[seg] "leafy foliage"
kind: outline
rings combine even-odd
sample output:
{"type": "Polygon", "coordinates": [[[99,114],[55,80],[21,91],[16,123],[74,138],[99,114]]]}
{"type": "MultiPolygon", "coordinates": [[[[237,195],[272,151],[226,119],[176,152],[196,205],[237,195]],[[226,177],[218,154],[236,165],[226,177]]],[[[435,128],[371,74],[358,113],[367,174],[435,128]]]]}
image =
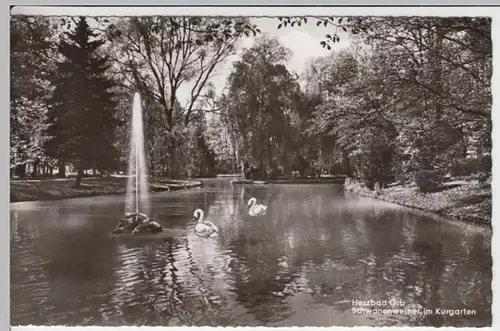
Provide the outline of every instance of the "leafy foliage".
{"type": "Polygon", "coordinates": [[[238,138],[233,127],[231,126],[232,122],[226,122],[227,118],[226,116],[217,114],[210,117],[207,121],[207,127],[204,135],[209,149],[214,153],[215,161],[219,171],[225,173],[238,173],[239,169],[237,153],[237,142],[238,138]]]}
{"type": "Polygon", "coordinates": [[[306,74],[308,92],[312,94],[321,92],[322,101],[316,108],[308,129],[311,134],[319,136],[327,134],[338,140],[330,154],[345,152],[346,166],[353,166],[358,176],[364,179],[367,186],[373,187],[375,182],[386,183],[394,176],[404,181],[409,172],[424,169],[437,168],[448,171],[471,155],[490,154],[489,132],[491,105],[491,93],[489,83],[491,75],[491,59],[488,54],[489,42],[484,32],[489,28],[477,23],[487,24],[488,20],[479,19],[475,20],[428,18],[413,17],[407,20],[396,18],[378,17],[362,19],[368,26],[362,34],[369,46],[368,51],[356,44],[346,51],[334,54],[329,61],[322,59],[314,61],[306,74]],[[468,36],[472,33],[478,33],[481,47],[472,45],[468,36]],[[471,92],[465,98],[464,91],[471,92]]]}
{"type": "Polygon", "coordinates": [[[52,98],[52,106],[48,114],[51,124],[49,131],[52,137],[46,144],[47,154],[53,158],[68,162],[74,162],[80,170],[94,168],[101,170],[115,169],[117,165],[118,153],[114,145],[115,141],[115,129],[120,123],[115,115],[117,110],[111,89],[116,83],[107,75],[110,66],[108,58],[98,55],[97,51],[105,42],[94,32],[90,31],[86,18],[81,17],[74,31],[66,32],[58,44],[58,50],[64,58],[57,64],[58,76],[53,79],[55,89],[52,98]]]}
{"type": "Polygon", "coordinates": [[[422,170],[415,173],[415,182],[420,191],[424,193],[432,192],[438,190],[443,182],[443,177],[440,171],[434,170],[422,170]]]}
{"type": "Polygon", "coordinates": [[[260,169],[261,175],[265,176],[284,171],[290,162],[287,155],[278,151],[283,150],[290,150],[293,145],[293,131],[290,124],[294,119],[294,103],[299,95],[299,88],[296,78],[286,69],[285,64],[290,55],[290,51],[284,47],[275,39],[260,37],[254,46],[244,52],[240,61],[235,62],[227,83],[228,93],[220,100],[221,113],[225,123],[233,123],[228,127],[233,137],[232,146],[237,149],[237,163],[245,162],[254,167],[260,169]]]}
{"type": "Polygon", "coordinates": [[[277,29],[313,24],[331,29],[319,46],[332,50],[331,55],[313,59],[300,77],[288,71],[287,65],[292,53],[276,40],[262,36],[235,61],[223,95],[217,96],[211,81],[220,65],[235,54],[238,43],[245,37],[256,37],[261,31],[246,18],[208,17],[177,17],[93,18],[92,28],[75,16],[49,19],[18,17],[11,21],[11,83],[11,167],[21,172],[25,164],[70,162],[82,167],[115,168],[124,163],[128,146],[127,122],[133,92],[139,91],[143,97],[148,160],[151,174],[202,176],[218,171],[239,172],[255,167],[262,177],[288,175],[295,169],[302,174],[341,173],[362,179],[367,187],[384,186],[394,180],[405,181],[410,173],[424,169],[438,169],[451,174],[466,174],[492,169],[479,161],[491,155],[491,86],[492,64],[491,19],[480,17],[278,17],[277,29]],[[335,51],[335,44],[348,34],[352,45],[341,51],[335,51]]]}
{"type": "MultiPolygon", "coordinates": [[[[192,121],[199,122],[205,113],[214,111],[214,86],[209,82],[215,73],[215,68],[235,52],[236,43],[243,37],[261,32],[245,18],[175,17],[144,17],[117,20],[107,26],[106,33],[110,42],[109,53],[114,54],[113,59],[116,65],[117,74],[124,78],[125,85],[133,91],[139,91],[147,101],[147,117],[149,154],[153,158],[151,166],[159,171],[168,171],[170,175],[177,173],[186,174],[186,165],[192,161],[187,151],[189,143],[197,133],[191,129],[187,129],[192,121]],[[185,104],[178,91],[189,89],[189,98],[185,104]]],[[[197,173],[200,169],[189,172],[197,173]]]]}
{"type": "Polygon", "coordinates": [[[302,26],[310,21],[315,21],[315,26],[331,27],[333,32],[325,35],[325,39],[320,42],[320,45],[324,48],[331,50],[334,44],[340,42],[340,37],[338,33],[341,31],[348,33],[348,32],[352,35],[356,35],[363,31],[366,32],[367,28],[365,21],[360,17],[334,17],[321,16],[307,17],[304,16],[300,17],[277,17],[280,22],[276,27],[279,29],[286,27],[302,26]]]}
{"type": "MultiPolygon", "coordinates": [[[[35,18],[18,16],[11,19],[11,46],[10,59],[11,67],[10,80],[11,84],[10,135],[11,145],[10,154],[11,169],[16,171],[17,175],[24,176],[26,164],[31,162],[36,165],[48,161],[44,156],[43,145],[47,137],[46,131],[47,123],[47,95],[51,90],[49,79],[53,69],[50,60],[52,54],[51,41],[51,30],[49,21],[40,17],[35,18]]],[[[34,171],[38,169],[35,165],[34,171]]]]}
{"type": "Polygon", "coordinates": [[[48,138],[46,135],[46,130],[48,126],[47,121],[47,109],[45,104],[24,98],[18,98],[12,105],[11,109],[15,110],[15,127],[11,130],[16,133],[11,135],[11,167],[22,165],[35,160],[41,161],[45,161],[45,156],[43,148],[43,144],[48,138]]]}
{"type": "Polygon", "coordinates": [[[210,102],[213,98],[213,90],[208,82],[214,73],[215,68],[234,52],[236,43],[241,37],[257,33],[257,29],[248,23],[247,19],[229,19],[194,17],[145,17],[125,19],[109,26],[107,32],[108,38],[114,43],[112,49],[115,62],[119,63],[119,70],[130,86],[136,88],[144,95],[149,97],[163,107],[166,117],[166,129],[171,131],[175,123],[187,123],[201,112],[205,111],[204,105],[210,102]],[[190,86],[190,98],[186,105],[181,104],[182,109],[174,115],[175,108],[178,101],[178,91],[183,86],[190,86]]]}

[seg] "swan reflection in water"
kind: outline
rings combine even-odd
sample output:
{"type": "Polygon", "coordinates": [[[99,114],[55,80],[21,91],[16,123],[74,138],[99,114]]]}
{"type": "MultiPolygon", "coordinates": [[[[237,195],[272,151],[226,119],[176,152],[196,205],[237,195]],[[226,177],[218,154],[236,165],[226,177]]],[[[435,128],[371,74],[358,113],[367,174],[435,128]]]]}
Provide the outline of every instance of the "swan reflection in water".
{"type": "Polygon", "coordinates": [[[116,224],[116,215],[122,215],[122,200],[76,200],[37,209],[11,205],[11,288],[13,324],[145,325],[248,326],[299,326],[412,325],[407,321],[379,316],[360,321],[338,302],[353,297],[394,297],[427,306],[432,302],[443,307],[458,308],[458,299],[479,312],[475,319],[457,316],[444,322],[448,325],[491,325],[491,260],[483,258],[490,253],[490,245],[480,236],[443,224],[438,227],[435,222],[376,201],[346,198],[333,186],[281,185],[254,187],[233,187],[228,183],[191,191],[157,194],[154,206],[162,215],[161,224],[183,228],[172,236],[161,240],[150,240],[148,236],[110,240],[108,234],[116,224]],[[191,222],[193,210],[199,208],[218,229],[218,237],[214,240],[197,235],[195,228],[202,215],[191,222]],[[265,217],[248,217],[247,201],[252,197],[269,206],[265,217]]]}

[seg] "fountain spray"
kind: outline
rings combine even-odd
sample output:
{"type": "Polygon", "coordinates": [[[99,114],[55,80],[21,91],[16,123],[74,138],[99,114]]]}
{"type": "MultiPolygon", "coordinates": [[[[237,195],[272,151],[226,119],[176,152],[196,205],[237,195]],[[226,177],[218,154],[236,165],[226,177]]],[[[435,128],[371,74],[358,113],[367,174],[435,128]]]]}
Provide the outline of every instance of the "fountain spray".
{"type": "Polygon", "coordinates": [[[142,211],[142,213],[149,214],[150,205],[150,201],[148,189],[148,177],[145,158],[144,136],[143,127],[142,104],[140,93],[135,93],[133,101],[130,141],[129,145],[130,149],[128,161],[128,171],[126,203],[126,211],[129,212],[137,212],[142,211]]]}

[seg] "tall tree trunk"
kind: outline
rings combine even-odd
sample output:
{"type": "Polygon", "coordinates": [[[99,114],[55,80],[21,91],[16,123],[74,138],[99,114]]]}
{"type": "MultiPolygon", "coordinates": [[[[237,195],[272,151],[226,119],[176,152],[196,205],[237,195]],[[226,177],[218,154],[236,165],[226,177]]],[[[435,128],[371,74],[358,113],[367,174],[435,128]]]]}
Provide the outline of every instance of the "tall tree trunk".
{"type": "Polygon", "coordinates": [[[236,140],[231,138],[233,140],[232,143],[233,147],[232,150],[233,154],[232,167],[232,172],[233,174],[237,173],[240,163],[238,149],[236,142],[236,140]]]}
{"type": "MultiPolygon", "coordinates": [[[[431,54],[432,68],[433,68],[432,75],[432,81],[435,89],[441,96],[443,93],[442,68],[442,61],[441,57],[444,35],[447,33],[439,26],[437,26],[434,36],[431,54]]],[[[437,119],[440,120],[442,115],[442,102],[440,98],[434,97],[435,104],[434,108],[435,110],[437,119]]]]}
{"type": "Polygon", "coordinates": [[[342,159],[344,171],[344,174],[348,177],[352,178],[353,177],[353,173],[349,158],[349,155],[346,149],[342,147],[341,151],[342,155],[342,159]]]}
{"type": "Polygon", "coordinates": [[[467,158],[468,150],[468,143],[466,133],[465,135],[464,125],[462,124],[458,129],[458,133],[460,137],[461,145],[460,157],[465,160],[467,158]]]}
{"type": "Polygon", "coordinates": [[[32,177],[36,177],[37,176],[39,172],[40,161],[37,157],[37,160],[36,158],[33,164],[33,167],[31,175],[32,177]]]}
{"type": "Polygon", "coordinates": [[[57,178],[65,178],[66,176],[66,170],[65,163],[63,161],[59,161],[58,168],[59,169],[57,178]]]}
{"type": "Polygon", "coordinates": [[[24,179],[26,176],[26,163],[21,164],[17,165],[15,169],[15,173],[19,178],[24,179]]]}
{"type": "Polygon", "coordinates": [[[79,168],[78,167],[77,174],[77,175],[75,183],[75,188],[80,188],[81,186],[81,184],[84,173],[83,169],[79,168]]]}
{"type": "Polygon", "coordinates": [[[263,175],[267,181],[268,178],[268,170],[272,175],[276,172],[275,169],[275,165],[273,161],[273,154],[272,147],[272,143],[268,140],[266,144],[267,155],[267,159],[268,163],[267,167],[263,169],[263,175]]]}
{"type": "Polygon", "coordinates": [[[290,170],[289,167],[290,162],[288,162],[288,153],[290,153],[290,151],[288,149],[287,137],[285,140],[283,142],[282,162],[281,167],[282,165],[282,174],[281,172],[280,176],[286,176],[290,170]]]}

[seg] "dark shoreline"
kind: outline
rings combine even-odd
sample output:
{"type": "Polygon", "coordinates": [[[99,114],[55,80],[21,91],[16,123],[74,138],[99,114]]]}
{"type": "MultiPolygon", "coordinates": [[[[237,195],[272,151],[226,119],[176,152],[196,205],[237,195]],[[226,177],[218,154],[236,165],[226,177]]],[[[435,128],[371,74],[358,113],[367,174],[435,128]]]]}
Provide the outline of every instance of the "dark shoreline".
{"type": "MultiPolygon", "coordinates": [[[[74,179],[60,180],[39,180],[33,181],[29,180],[25,181],[13,180],[10,181],[10,203],[33,201],[54,201],[78,198],[103,196],[118,195],[122,195],[126,194],[126,178],[122,177],[106,177],[104,178],[84,178],[82,181],[82,187],[77,189],[73,187],[74,183],[74,179]]],[[[155,192],[180,190],[198,187],[202,186],[202,182],[193,180],[150,179],[150,191],[155,192]]]]}
{"type": "Polygon", "coordinates": [[[478,184],[472,183],[464,184],[460,186],[439,192],[431,193],[421,193],[412,187],[404,187],[398,186],[384,189],[377,191],[371,191],[363,187],[356,183],[348,183],[343,187],[346,193],[363,197],[375,199],[398,205],[407,208],[449,220],[480,227],[491,230],[492,229],[491,220],[491,207],[492,203],[491,188],[482,187],[478,184]]]}
{"type": "MultiPolygon", "coordinates": [[[[267,181],[231,180],[232,184],[266,185],[273,184],[344,184],[344,191],[349,194],[376,199],[440,217],[486,228],[491,230],[491,188],[486,188],[474,183],[468,183],[458,187],[439,192],[425,194],[417,192],[415,188],[398,186],[375,191],[371,191],[358,184],[338,178],[316,178],[312,179],[286,179],[267,181]]],[[[124,195],[126,191],[126,177],[108,177],[104,178],[84,178],[80,189],[73,188],[74,179],[60,180],[50,180],[26,181],[10,180],[10,203],[33,201],[53,201],[89,197],[116,195],[124,195]]],[[[202,181],[190,180],[171,180],[164,178],[152,178],[150,182],[150,191],[155,192],[181,190],[203,186],[202,181]]]]}
{"type": "Polygon", "coordinates": [[[338,184],[343,185],[345,181],[345,177],[322,177],[320,178],[298,178],[267,180],[258,180],[236,179],[232,180],[231,183],[237,185],[241,184],[258,185],[281,184],[338,184]]]}

